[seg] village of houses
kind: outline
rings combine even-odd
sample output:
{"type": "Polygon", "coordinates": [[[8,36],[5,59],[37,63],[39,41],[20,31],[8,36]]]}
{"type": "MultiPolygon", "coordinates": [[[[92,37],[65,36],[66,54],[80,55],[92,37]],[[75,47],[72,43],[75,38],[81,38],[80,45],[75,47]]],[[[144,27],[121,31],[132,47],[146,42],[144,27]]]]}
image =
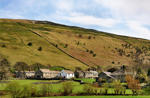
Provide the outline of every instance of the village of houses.
{"type": "Polygon", "coordinates": [[[77,70],[74,72],[70,70],[54,71],[47,69],[39,69],[36,71],[16,71],[15,73],[16,78],[21,79],[29,79],[46,80],[54,80],[58,79],[63,80],[68,80],[76,78],[89,78],[96,79],[96,81],[101,80],[99,79],[103,80],[107,80],[104,82],[113,82],[115,80],[119,80],[120,82],[124,82],[126,81],[125,78],[127,75],[135,76],[137,74],[133,71],[128,71],[123,67],[125,66],[121,66],[120,68],[116,70],[116,68],[114,71],[114,68],[110,68],[108,71],[104,71],[100,72],[100,73],[94,70],[85,71],[79,70],[77,70]]]}

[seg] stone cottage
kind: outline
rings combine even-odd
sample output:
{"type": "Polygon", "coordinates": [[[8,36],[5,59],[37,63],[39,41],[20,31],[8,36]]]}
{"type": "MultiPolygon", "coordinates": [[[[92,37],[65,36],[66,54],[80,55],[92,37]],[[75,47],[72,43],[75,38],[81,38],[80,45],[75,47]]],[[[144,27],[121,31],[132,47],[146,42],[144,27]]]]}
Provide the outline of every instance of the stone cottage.
{"type": "Polygon", "coordinates": [[[96,71],[84,71],[84,78],[97,78],[98,76],[98,72],[96,71]]]}
{"type": "Polygon", "coordinates": [[[100,73],[99,74],[97,79],[96,77],[96,81],[99,82],[111,82],[116,79],[111,75],[111,72],[102,72],[100,73]]]}
{"type": "Polygon", "coordinates": [[[84,78],[85,76],[84,71],[75,71],[74,73],[76,78],[84,78]]]}
{"type": "Polygon", "coordinates": [[[35,71],[16,71],[15,74],[16,74],[16,78],[25,79],[33,79],[35,75],[35,71]]]}
{"type": "Polygon", "coordinates": [[[35,76],[36,79],[52,79],[57,78],[57,77],[60,72],[58,71],[51,71],[48,69],[38,69],[40,70],[36,71],[35,76]]]}

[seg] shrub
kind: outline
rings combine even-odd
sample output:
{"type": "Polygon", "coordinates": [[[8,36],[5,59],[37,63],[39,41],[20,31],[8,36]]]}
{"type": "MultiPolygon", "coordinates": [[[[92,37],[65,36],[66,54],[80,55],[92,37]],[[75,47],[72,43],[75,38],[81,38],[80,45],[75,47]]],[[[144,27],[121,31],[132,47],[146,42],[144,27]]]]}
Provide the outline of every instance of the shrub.
{"type": "Polygon", "coordinates": [[[91,36],[88,36],[88,39],[91,39],[91,36]]]}
{"type": "Polygon", "coordinates": [[[7,59],[4,59],[0,61],[0,80],[7,79],[8,79],[8,78],[10,75],[10,64],[7,59]]]}
{"type": "Polygon", "coordinates": [[[58,46],[56,43],[55,47],[57,48],[58,46]]]}
{"type": "Polygon", "coordinates": [[[64,96],[72,94],[73,88],[74,88],[72,82],[67,82],[63,83],[62,91],[63,89],[62,93],[64,96]]]}
{"type": "Polygon", "coordinates": [[[5,48],[6,46],[4,43],[1,47],[5,48]]]}
{"type": "Polygon", "coordinates": [[[38,49],[38,51],[42,51],[42,48],[41,45],[38,49]]]}
{"type": "Polygon", "coordinates": [[[43,96],[50,96],[50,95],[52,92],[52,85],[50,84],[42,84],[40,87],[40,95],[43,96]]]}
{"type": "Polygon", "coordinates": [[[84,86],[83,90],[84,88],[84,93],[88,95],[90,95],[94,93],[94,89],[91,85],[88,84],[84,85],[84,86]]]}
{"type": "Polygon", "coordinates": [[[96,57],[96,54],[93,54],[93,57],[96,57]]]}
{"type": "Polygon", "coordinates": [[[86,52],[89,52],[88,48],[87,50],[86,48],[86,52]]]}
{"type": "Polygon", "coordinates": [[[82,38],[82,35],[80,34],[79,33],[78,37],[82,38]]]}
{"type": "Polygon", "coordinates": [[[31,46],[32,46],[32,43],[30,42],[26,45],[31,46]]]}
{"type": "Polygon", "coordinates": [[[122,86],[120,82],[120,81],[117,80],[113,82],[113,86],[115,94],[125,94],[125,87],[122,86]]]}
{"type": "Polygon", "coordinates": [[[107,95],[108,93],[109,87],[110,87],[109,83],[105,83],[102,85],[104,92],[104,94],[107,95]]]}
{"type": "Polygon", "coordinates": [[[144,94],[149,95],[150,93],[150,86],[149,86],[145,88],[144,89],[144,94]]]}
{"type": "Polygon", "coordinates": [[[115,64],[114,60],[113,62],[112,60],[112,64],[115,64]]]}
{"type": "Polygon", "coordinates": [[[40,94],[36,86],[32,84],[33,85],[26,85],[28,84],[22,85],[15,81],[12,81],[14,82],[10,82],[9,85],[8,83],[5,89],[7,91],[11,94],[12,98],[27,98],[35,96],[40,96],[40,94]]]}
{"type": "Polygon", "coordinates": [[[67,48],[68,46],[68,44],[65,44],[64,48],[67,48]]]}
{"type": "Polygon", "coordinates": [[[91,49],[90,52],[90,54],[93,54],[94,53],[91,49]]]}

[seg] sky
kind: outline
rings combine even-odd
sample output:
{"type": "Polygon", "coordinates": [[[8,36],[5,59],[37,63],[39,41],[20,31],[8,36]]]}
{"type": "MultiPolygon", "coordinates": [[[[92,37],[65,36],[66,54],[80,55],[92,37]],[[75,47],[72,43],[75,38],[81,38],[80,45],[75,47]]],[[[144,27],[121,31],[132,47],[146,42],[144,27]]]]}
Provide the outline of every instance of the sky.
{"type": "Polygon", "coordinates": [[[0,18],[21,19],[41,20],[45,20],[63,24],[74,26],[85,27],[85,28],[94,29],[101,31],[103,31],[120,35],[132,36],[135,37],[147,39],[150,39],[150,10],[149,3],[150,5],[150,0],[0,0],[0,18]]]}

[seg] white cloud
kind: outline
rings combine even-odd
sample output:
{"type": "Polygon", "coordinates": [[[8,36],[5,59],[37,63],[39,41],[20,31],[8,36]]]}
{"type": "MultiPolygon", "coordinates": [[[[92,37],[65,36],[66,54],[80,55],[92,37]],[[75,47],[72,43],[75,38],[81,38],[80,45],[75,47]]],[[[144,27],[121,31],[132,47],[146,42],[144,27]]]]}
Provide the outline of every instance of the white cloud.
{"type": "Polygon", "coordinates": [[[128,27],[134,32],[138,32],[139,33],[135,36],[141,37],[142,36],[145,38],[149,39],[150,37],[150,30],[145,27],[141,24],[135,21],[131,21],[127,22],[128,27]]]}
{"type": "Polygon", "coordinates": [[[115,23],[116,25],[118,21],[115,20],[110,18],[101,18],[92,16],[86,15],[79,13],[71,13],[71,15],[70,16],[66,16],[62,17],[62,19],[69,20],[69,21],[83,25],[92,25],[106,27],[111,27],[115,25],[115,23]]]}
{"type": "MultiPolygon", "coordinates": [[[[128,29],[132,30],[130,31],[130,35],[150,39],[149,36],[150,38],[150,29],[146,27],[145,26],[145,25],[149,25],[150,27],[150,18],[149,20],[150,14],[150,10],[149,3],[150,5],[150,0],[94,0],[98,3],[102,6],[103,6],[109,10],[108,12],[111,13],[112,17],[117,19],[121,22],[127,25],[128,29]]],[[[124,35],[126,34],[125,32],[124,35]]]]}

